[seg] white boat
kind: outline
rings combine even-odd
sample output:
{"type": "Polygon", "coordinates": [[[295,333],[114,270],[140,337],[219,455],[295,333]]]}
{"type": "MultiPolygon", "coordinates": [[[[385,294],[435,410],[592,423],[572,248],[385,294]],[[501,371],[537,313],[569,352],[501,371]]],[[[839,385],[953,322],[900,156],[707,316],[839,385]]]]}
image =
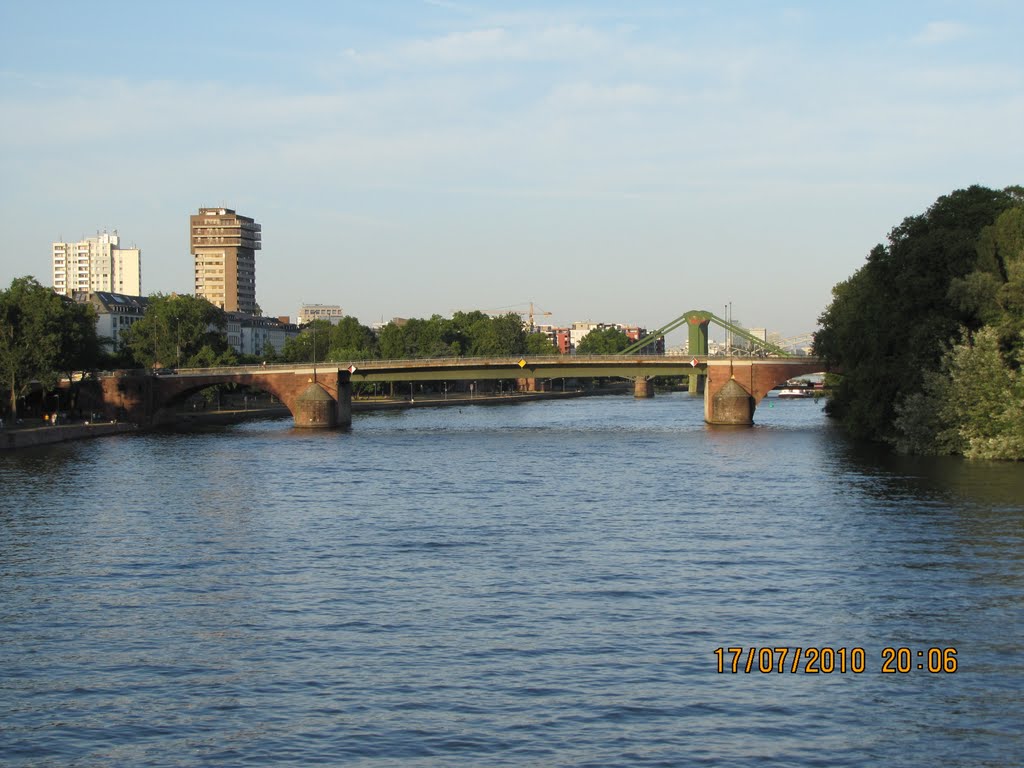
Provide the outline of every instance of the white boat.
{"type": "Polygon", "coordinates": [[[788,386],[779,391],[778,396],[780,398],[814,398],[814,389],[811,387],[804,387],[788,386]]]}

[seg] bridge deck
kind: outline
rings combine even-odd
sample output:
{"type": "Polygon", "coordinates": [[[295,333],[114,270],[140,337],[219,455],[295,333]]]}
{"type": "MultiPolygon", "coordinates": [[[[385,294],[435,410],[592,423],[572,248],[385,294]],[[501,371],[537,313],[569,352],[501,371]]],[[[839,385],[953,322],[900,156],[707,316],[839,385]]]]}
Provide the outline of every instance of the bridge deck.
{"type": "MultiPolygon", "coordinates": [[[[525,356],[518,358],[439,358],[396,360],[365,360],[348,363],[317,363],[316,370],[321,374],[351,370],[352,383],[368,382],[511,379],[522,378],[625,377],[683,376],[695,373],[706,374],[709,365],[727,365],[731,362],[758,365],[786,363],[814,363],[816,359],[805,357],[779,358],[723,358],[713,357],[596,355],[592,356],[525,356]]],[[[314,366],[310,363],[297,364],[279,364],[179,370],[170,375],[178,377],[198,377],[292,373],[313,376],[314,366]]]]}

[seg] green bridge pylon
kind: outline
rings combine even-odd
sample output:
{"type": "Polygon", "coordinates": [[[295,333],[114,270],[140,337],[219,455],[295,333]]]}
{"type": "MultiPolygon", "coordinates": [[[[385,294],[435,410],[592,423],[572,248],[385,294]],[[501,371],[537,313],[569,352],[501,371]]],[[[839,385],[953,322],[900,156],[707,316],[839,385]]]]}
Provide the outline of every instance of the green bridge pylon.
{"type": "Polygon", "coordinates": [[[690,310],[660,328],[651,332],[623,350],[620,355],[634,354],[658,338],[676,329],[685,324],[689,325],[689,353],[696,356],[706,356],[708,352],[708,327],[712,322],[730,332],[735,336],[745,339],[768,354],[786,357],[790,354],[787,350],[753,335],[743,328],[729,322],[706,310],[690,310]]]}

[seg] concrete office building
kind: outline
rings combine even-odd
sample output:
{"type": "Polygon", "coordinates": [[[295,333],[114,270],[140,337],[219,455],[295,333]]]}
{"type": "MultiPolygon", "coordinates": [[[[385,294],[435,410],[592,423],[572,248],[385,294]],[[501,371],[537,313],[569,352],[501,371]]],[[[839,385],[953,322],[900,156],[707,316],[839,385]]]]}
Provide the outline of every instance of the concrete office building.
{"type": "Polygon", "coordinates": [[[301,326],[309,323],[315,320],[327,320],[337,326],[344,314],[341,306],[337,305],[313,304],[302,304],[299,310],[297,324],[301,326]]]}
{"type": "Polygon", "coordinates": [[[190,247],[194,260],[195,294],[228,311],[255,315],[257,311],[255,284],[255,251],[261,249],[261,226],[252,219],[238,214],[233,210],[225,208],[200,208],[198,214],[190,216],[190,247]]]}
{"type": "Polygon", "coordinates": [[[77,242],[52,242],[52,283],[55,293],[71,297],[77,292],[91,293],[104,292],[137,296],[141,294],[141,250],[137,247],[121,248],[119,235],[116,231],[112,233],[104,232],[77,242]]]}

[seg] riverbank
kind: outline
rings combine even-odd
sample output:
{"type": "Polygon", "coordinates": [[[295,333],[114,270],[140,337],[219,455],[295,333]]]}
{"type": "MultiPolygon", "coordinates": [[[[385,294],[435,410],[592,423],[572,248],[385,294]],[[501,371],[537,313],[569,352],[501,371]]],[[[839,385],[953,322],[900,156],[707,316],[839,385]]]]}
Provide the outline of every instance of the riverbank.
{"type": "MultiPolygon", "coordinates": [[[[468,397],[464,395],[425,394],[411,399],[377,398],[352,399],[352,413],[359,413],[426,408],[506,405],[543,400],[557,400],[607,395],[619,395],[627,393],[631,387],[624,384],[594,389],[478,395],[468,397]]],[[[102,422],[98,423],[76,423],[54,426],[44,424],[21,426],[0,431],[0,450],[14,450],[70,441],[144,431],[136,425],[124,422],[102,422]]],[[[179,412],[177,421],[162,426],[173,428],[209,425],[227,425],[263,419],[287,418],[291,416],[289,409],[282,404],[262,405],[243,408],[179,412]]]]}
{"type": "Polygon", "coordinates": [[[76,423],[53,426],[22,426],[0,430],[0,451],[27,448],[75,440],[88,439],[110,435],[139,432],[139,428],[133,424],[122,422],[102,422],[98,423],[76,423]]]}

